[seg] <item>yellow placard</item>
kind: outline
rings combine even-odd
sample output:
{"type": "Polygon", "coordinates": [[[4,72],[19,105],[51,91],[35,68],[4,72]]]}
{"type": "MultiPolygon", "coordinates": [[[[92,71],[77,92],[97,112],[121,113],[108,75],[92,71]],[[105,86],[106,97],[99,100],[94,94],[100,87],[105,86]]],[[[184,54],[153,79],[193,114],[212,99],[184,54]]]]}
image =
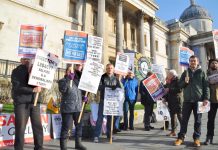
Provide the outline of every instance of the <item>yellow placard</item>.
{"type": "Polygon", "coordinates": [[[53,97],[51,97],[48,104],[47,109],[51,111],[56,114],[59,113],[59,106],[58,108],[55,104],[55,101],[53,97]]]}

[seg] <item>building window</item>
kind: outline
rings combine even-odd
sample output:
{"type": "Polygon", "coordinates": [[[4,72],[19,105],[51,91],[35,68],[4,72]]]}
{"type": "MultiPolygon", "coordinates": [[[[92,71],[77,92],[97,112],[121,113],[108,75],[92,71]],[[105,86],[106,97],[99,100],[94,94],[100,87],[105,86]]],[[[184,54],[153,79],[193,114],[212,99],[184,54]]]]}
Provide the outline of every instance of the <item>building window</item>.
{"type": "Polygon", "coordinates": [[[131,28],[131,40],[134,44],[135,42],[135,29],[133,28],[131,28]]]}
{"type": "Polygon", "coordinates": [[[147,37],[145,33],[144,38],[144,43],[145,45],[143,46],[147,47],[147,37]]]}
{"type": "Polygon", "coordinates": [[[112,32],[116,34],[116,20],[114,19],[112,23],[113,23],[112,30],[112,32]]]}
{"type": "Polygon", "coordinates": [[[164,46],[166,47],[166,53],[167,57],[169,54],[169,50],[167,49],[169,49],[168,45],[164,46]]]}
{"type": "Polygon", "coordinates": [[[92,23],[93,27],[96,28],[97,28],[97,11],[93,10],[92,23]]]}
{"type": "Polygon", "coordinates": [[[69,17],[76,18],[76,0],[70,0],[69,7],[69,17]]]}
{"type": "Polygon", "coordinates": [[[43,7],[44,5],[44,0],[39,0],[39,5],[43,7]]]}
{"type": "Polygon", "coordinates": [[[158,42],[159,41],[155,40],[155,47],[156,51],[159,51],[159,47],[158,42]]]}

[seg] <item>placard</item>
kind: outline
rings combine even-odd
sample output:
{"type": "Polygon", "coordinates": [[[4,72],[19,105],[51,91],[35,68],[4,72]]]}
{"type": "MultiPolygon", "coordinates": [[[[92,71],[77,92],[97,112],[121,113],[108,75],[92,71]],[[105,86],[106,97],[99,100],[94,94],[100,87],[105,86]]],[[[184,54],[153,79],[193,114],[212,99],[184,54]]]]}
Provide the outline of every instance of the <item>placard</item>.
{"type": "Polygon", "coordinates": [[[127,75],[129,66],[129,56],[124,54],[121,54],[121,53],[117,55],[116,60],[115,68],[114,70],[116,74],[127,75]]]}
{"type": "Polygon", "coordinates": [[[187,66],[189,66],[189,60],[190,56],[194,55],[194,52],[187,47],[181,47],[179,51],[179,61],[180,65],[187,66]]]}
{"type": "Polygon", "coordinates": [[[95,61],[101,62],[102,56],[102,50],[103,42],[103,38],[95,36],[89,35],[88,36],[88,42],[87,55],[87,59],[91,59],[95,61]]]}

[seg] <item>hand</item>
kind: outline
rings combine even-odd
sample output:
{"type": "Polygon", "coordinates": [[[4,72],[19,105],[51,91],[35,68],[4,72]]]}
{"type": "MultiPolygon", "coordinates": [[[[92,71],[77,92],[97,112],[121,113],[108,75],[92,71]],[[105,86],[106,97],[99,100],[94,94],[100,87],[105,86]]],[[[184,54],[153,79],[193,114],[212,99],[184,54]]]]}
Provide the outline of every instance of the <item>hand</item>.
{"type": "Polygon", "coordinates": [[[203,102],[203,106],[206,106],[207,105],[209,101],[208,100],[204,100],[203,102]]]}
{"type": "Polygon", "coordinates": [[[164,92],[166,95],[169,91],[169,88],[165,88],[164,92]]]}
{"type": "Polygon", "coordinates": [[[68,76],[69,79],[72,80],[74,79],[75,74],[73,73],[69,73],[68,76]]]}
{"type": "Polygon", "coordinates": [[[34,93],[37,93],[41,92],[42,88],[41,90],[41,87],[35,87],[33,90],[34,93]]]}
{"type": "Polygon", "coordinates": [[[116,89],[116,86],[112,86],[111,89],[114,90],[116,89]]]}
{"type": "Polygon", "coordinates": [[[189,77],[185,77],[185,83],[189,83],[189,77]]]}
{"type": "Polygon", "coordinates": [[[89,102],[88,101],[88,97],[84,96],[83,97],[82,101],[85,103],[89,102]]]}

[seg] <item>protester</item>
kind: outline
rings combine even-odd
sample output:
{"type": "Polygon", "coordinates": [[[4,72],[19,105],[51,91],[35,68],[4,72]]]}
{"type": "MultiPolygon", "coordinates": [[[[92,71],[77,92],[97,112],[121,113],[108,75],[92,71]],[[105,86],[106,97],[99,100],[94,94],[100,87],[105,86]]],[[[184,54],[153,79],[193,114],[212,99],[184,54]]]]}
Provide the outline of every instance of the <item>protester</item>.
{"type": "Polygon", "coordinates": [[[129,71],[127,76],[122,82],[124,86],[125,94],[125,98],[123,110],[124,110],[124,130],[127,130],[128,128],[128,124],[130,130],[134,130],[134,107],[137,100],[138,92],[138,82],[136,78],[134,77],[134,73],[129,71]],[[130,111],[129,119],[128,118],[128,111],[130,111]],[[127,121],[129,120],[129,122],[127,121]]]}
{"type": "Polygon", "coordinates": [[[150,72],[148,72],[146,78],[142,80],[141,79],[139,91],[141,95],[141,102],[143,106],[144,104],[144,127],[145,131],[150,131],[150,129],[154,129],[155,128],[151,126],[150,123],[153,111],[154,101],[152,97],[151,96],[148,91],[143,84],[143,81],[154,73],[150,72]]]}
{"type": "MultiPolygon", "coordinates": [[[[99,137],[101,133],[103,118],[103,114],[104,100],[104,96],[105,88],[107,87],[112,88],[112,91],[121,86],[120,85],[118,80],[114,75],[114,66],[111,64],[107,64],[106,67],[106,73],[102,75],[100,82],[99,88],[100,92],[100,100],[98,112],[98,116],[94,133],[94,142],[97,143],[99,142],[99,137]]],[[[111,132],[110,134],[111,128],[111,116],[107,116],[107,138],[110,138],[111,136],[111,132]]]]}
{"type": "MultiPolygon", "coordinates": [[[[66,73],[63,79],[62,79],[58,82],[59,86],[59,91],[60,91],[62,95],[60,108],[61,112],[62,120],[62,125],[60,137],[60,146],[61,150],[67,150],[67,140],[68,132],[70,128],[73,120],[76,128],[75,135],[75,148],[81,150],[86,150],[86,147],[83,146],[81,142],[82,134],[82,126],[81,121],[79,124],[78,121],[79,117],[82,106],[82,91],[78,89],[78,85],[79,81],[74,78],[75,74],[72,67],[68,66],[66,70],[66,73]]],[[[87,102],[87,97],[83,97],[83,102],[87,102]]]]}
{"type": "Polygon", "coordinates": [[[208,114],[207,131],[207,135],[206,140],[204,144],[207,145],[210,143],[211,144],[213,144],[213,140],[215,124],[215,119],[218,107],[218,82],[215,82],[210,79],[210,76],[214,75],[218,75],[218,60],[216,59],[211,59],[209,62],[208,72],[208,76],[210,91],[210,99],[211,105],[210,110],[208,114]]]}
{"type": "Polygon", "coordinates": [[[34,150],[43,150],[43,130],[41,122],[40,113],[40,106],[39,102],[35,107],[34,104],[35,94],[41,92],[41,87],[36,87],[29,85],[28,86],[29,74],[31,70],[31,64],[29,59],[23,58],[22,57],[21,62],[22,64],[20,65],[12,71],[11,79],[12,85],[12,97],[14,101],[15,124],[15,140],[14,149],[17,150],[23,150],[24,144],[24,137],[26,125],[29,118],[30,117],[31,122],[32,126],[34,142],[34,150]]]}
{"type": "Polygon", "coordinates": [[[181,127],[182,114],[181,113],[181,93],[182,91],[180,87],[179,86],[179,81],[177,73],[175,70],[169,70],[169,71],[166,78],[165,92],[166,92],[165,100],[168,104],[169,112],[170,112],[171,122],[171,132],[167,135],[170,136],[176,136],[175,129],[176,131],[177,123],[177,117],[178,119],[181,127]]]}
{"type": "Polygon", "coordinates": [[[201,127],[201,121],[202,115],[201,113],[197,113],[198,106],[198,102],[203,101],[203,105],[207,105],[209,98],[209,89],[206,75],[199,65],[199,61],[197,57],[193,55],[189,59],[189,68],[182,73],[179,83],[180,87],[183,88],[183,94],[184,100],[182,110],[182,120],[181,127],[180,131],[178,135],[178,139],[173,143],[177,146],[180,145],[184,142],[184,140],[187,130],[187,128],[190,116],[193,110],[195,122],[194,123],[194,134],[193,132],[194,146],[195,146],[199,147],[200,145],[201,127]]]}

